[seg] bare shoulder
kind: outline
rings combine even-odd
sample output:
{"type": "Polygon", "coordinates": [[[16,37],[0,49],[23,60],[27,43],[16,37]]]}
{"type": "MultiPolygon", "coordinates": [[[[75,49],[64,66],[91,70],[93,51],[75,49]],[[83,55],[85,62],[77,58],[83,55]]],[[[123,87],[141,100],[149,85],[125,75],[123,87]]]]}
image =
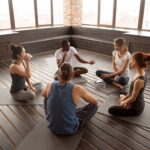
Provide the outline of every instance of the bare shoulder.
{"type": "Polygon", "coordinates": [[[144,86],[144,80],[142,79],[137,79],[134,84],[134,86],[135,86],[139,88],[143,88],[144,86]]]}
{"type": "Polygon", "coordinates": [[[80,91],[84,90],[84,87],[80,86],[82,85],[74,84],[74,90],[79,92],[80,91]]]}
{"type": "Polygon", "coordinates": [[[10,70],[12,73],[16,71],[18,68],[19,67],[15,64],[11,64],[10,66],[10,70]]]}
{"type": "Polygon", "coordinates": [[[73,90],[73,94],[80,96],[85,95],[83,94],[87,93],[86,89],[82,86],[77,84],[75,84],[73,90]]]}

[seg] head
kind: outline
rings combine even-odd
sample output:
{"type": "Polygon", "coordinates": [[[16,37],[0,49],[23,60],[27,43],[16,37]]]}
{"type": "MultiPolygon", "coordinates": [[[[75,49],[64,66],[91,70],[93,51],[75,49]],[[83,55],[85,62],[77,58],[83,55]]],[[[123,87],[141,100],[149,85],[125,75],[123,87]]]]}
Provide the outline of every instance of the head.
{"type": "Polygon", "coordinates": [[[130,64],[131,64],[131,67],[146,68],[148,60],[149,62],[150,60],[150,53],[136,52],[134,53],[133,53],[130,64]]]}
{"type": "Polygon", "coordinates": [[[114,39],[114,46],[115,50],[122,52],[127,52],[128,50],[128,49],[125,39],[121,37],[117,37],[119,38],[114,39]]]}
{"type": "Polygon", "coordinates": [[[61,42],[61,46],[63,51],[69,51],[70,45],[69,41],[67,40],[62,40],[61,42]]]}
{"type": "Polygon", "coordinates": [[[72,64],[67,63],[63,63],[60,67],[58,71],[57,75],[60,81],[65,81],[66,82],[70,80],[74,73],[73,68],[71,65],[72,64]]]}
{"type": "Polygon", "coordinates": [[[12,52],[12,59],[15,60],[23,60],[26,55],[26,52],[23,46],[19,45],[10,45],[10,49],[12,52]]]}

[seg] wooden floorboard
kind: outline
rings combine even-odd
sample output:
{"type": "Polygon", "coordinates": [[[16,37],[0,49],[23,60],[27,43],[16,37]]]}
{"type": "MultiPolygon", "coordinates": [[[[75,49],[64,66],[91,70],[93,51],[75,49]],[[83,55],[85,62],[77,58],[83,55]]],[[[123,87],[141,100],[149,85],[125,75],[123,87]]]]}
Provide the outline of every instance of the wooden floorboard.
{"type": "MultiPolygon", "coordinates": [[[[123,121],[114,119],[101,114],[97,113],[93,119],[88,123],[85,131],[78,146],[77,150],[139,150],[150,150],[150,128],[147,128],[128,123],[123,121]]],[[[6,105],[4,106],[0,106],[0,150],[14,150],[21,142],[41,121],[45,114],[44,110],[43,105],[29,106],[20,106],[6,105]]],[[[88,81],[82,84],[88,91],[96,97],[100,106],[107,99],[108,95],[99,90],[91,83],[95,81],[96,77],[94,72],[98,69],[110,70],[112,69],[111,62],[111,57],[97,53],[83,50],[79,50],[79,52],[83,58],[96,60],[96,64],[92,65],[86,65],[89,71],[84,77],[88,81]]],[[[54,73],[56,72],[57,68],[56,61],[55,63],[54,53],[49,52],[34,56],[31,62],[32,78],[32,82],[42,82],[44,86],[49,82],[53,80],[54,73]]],[[[11,78],[9,73],[9,69],[10,61],[0,62],[0,88],[10,88],[11,82],[11,78]]],[[[149,79],[144,93],[145,95],[145,101],[150,104],[150,81],[149,79]]],[[[82,100],[81,106],[86,103],[82,100]]]]}

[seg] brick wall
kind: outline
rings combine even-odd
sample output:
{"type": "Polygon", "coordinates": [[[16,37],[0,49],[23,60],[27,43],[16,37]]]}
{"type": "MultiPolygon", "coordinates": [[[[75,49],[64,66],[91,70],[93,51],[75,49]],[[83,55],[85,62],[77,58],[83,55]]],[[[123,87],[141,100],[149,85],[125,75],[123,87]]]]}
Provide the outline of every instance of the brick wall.
{"type": "Polygon", "coordinates": [[[81,25],[82,21],[82,0],[64,0],[64,25],[81,25]]]}

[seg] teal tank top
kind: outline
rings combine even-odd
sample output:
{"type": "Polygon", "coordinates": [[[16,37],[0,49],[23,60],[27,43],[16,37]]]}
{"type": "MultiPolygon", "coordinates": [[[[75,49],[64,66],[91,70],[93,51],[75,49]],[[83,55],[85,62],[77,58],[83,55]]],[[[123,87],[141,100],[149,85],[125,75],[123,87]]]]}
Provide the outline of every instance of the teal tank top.
{"type": "Polygon", "coordinates": [[[53,81],[52,85],[51,90],[47,99],[47,114],[48,126],[54,133],[64,135],[70,135],[76,133],[79,127],[79,120],[77,116],[76,118],[76,105],[73,101],[72,94],[73,86],[74,85],[70,83],[60,84],[59,81],[53,81]]]}

